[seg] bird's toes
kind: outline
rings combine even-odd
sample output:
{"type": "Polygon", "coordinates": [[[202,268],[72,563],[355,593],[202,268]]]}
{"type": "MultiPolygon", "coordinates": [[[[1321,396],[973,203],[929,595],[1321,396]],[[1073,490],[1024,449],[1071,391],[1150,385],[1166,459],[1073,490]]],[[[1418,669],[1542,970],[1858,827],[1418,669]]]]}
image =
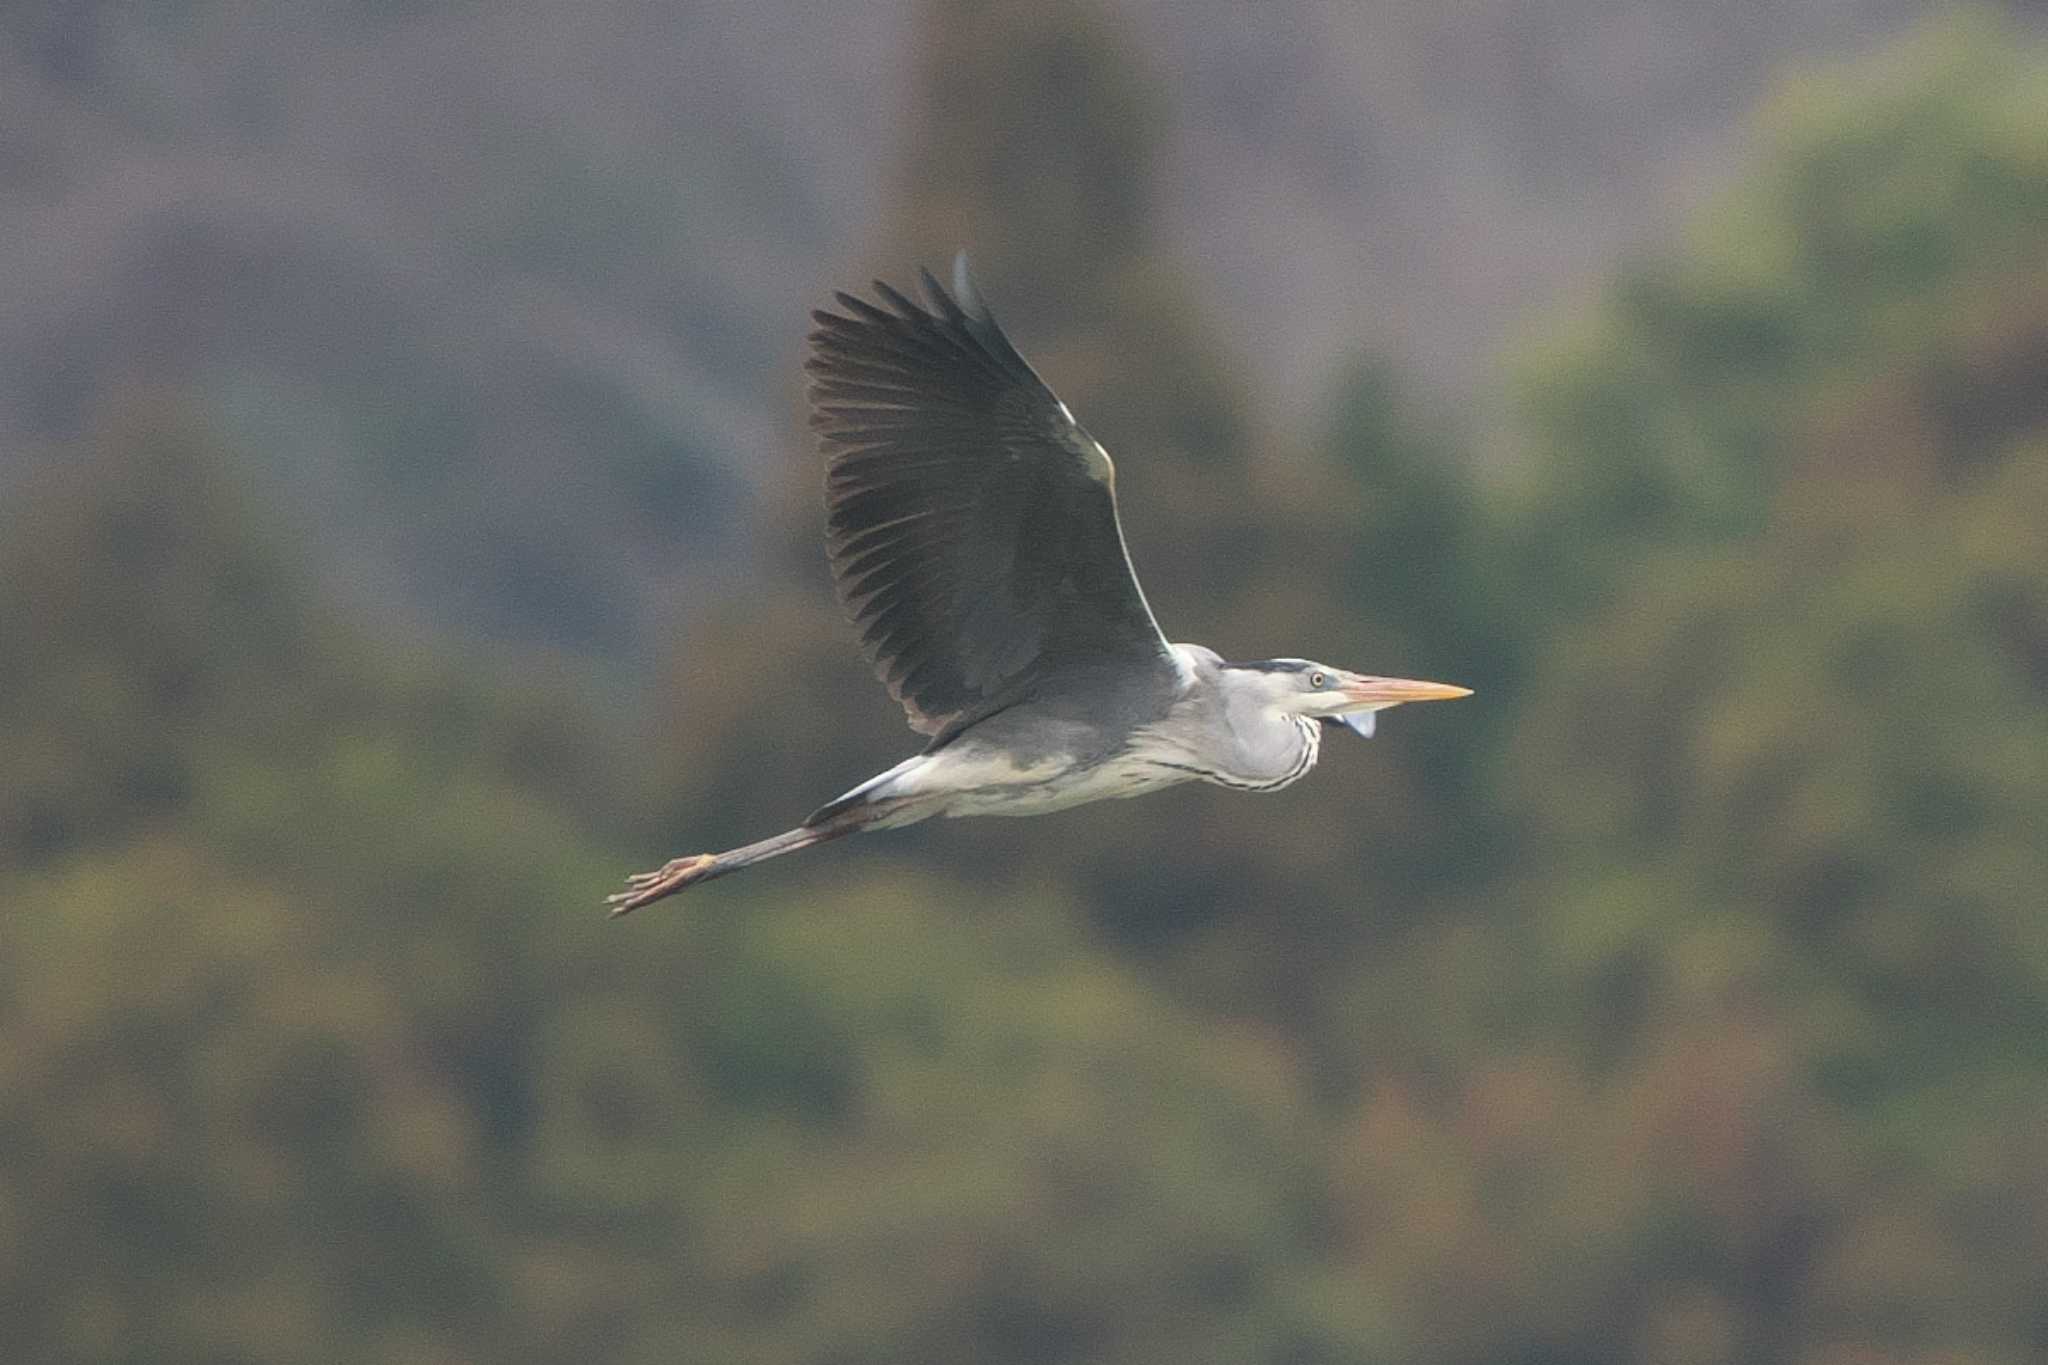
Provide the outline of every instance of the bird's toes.
{"type": "Polygon", "coordinates": [[[627,889],[608,895],[605,902],[614,918],[681,890],[710,870],[717,860],[713,854],[698,854],[675,858],[654,871],[632,874],[627,879],[627,889]]]}
{"type": "Polygon", "coordinates": [[[614,893],[605,897],[605,903],[611,917],[622,916],[650,902],[655,897],[648,895],[648,888],[635,888],[614,893]]]}

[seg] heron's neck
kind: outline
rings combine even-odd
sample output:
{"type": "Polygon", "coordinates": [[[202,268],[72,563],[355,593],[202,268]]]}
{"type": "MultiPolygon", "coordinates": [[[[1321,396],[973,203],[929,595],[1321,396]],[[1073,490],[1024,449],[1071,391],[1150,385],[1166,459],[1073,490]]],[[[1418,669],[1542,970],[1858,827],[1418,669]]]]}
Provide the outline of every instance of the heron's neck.
{"type": "Polygon", "coordinates": [[[1305,776],[1319,756],[1322,726],[1313,719],[1282,709],[1250,679],[1231,679],[1226,672],[1222,680],[1222,730],[1228,737],[1229,753],[1217,755],[1217,767],[1227,774],[1230,784],[1270,791],[1305,776]]]}

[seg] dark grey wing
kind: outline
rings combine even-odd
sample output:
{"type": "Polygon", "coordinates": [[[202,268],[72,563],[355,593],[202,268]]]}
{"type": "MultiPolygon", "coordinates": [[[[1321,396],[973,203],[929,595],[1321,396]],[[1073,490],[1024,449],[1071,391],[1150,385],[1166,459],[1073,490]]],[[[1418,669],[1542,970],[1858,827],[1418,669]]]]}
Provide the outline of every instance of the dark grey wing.
{"type": "Polygon", "coordinates": [[[828,458],[828,549],[839,595],[877,672],[919,731],[937,736],[1009,704],[1065,670],[1104,666],[1172,672],[1175,664],[1131,569],[1117,517],[1112,463],[1010,344],[966,277],[964,256],[955,265],[955,300],[925,271],[923,307],[877,281],[878,304],[843,293],[835,295],[842,312],[817,311],[809,358],[811,417],[828,458]]]}

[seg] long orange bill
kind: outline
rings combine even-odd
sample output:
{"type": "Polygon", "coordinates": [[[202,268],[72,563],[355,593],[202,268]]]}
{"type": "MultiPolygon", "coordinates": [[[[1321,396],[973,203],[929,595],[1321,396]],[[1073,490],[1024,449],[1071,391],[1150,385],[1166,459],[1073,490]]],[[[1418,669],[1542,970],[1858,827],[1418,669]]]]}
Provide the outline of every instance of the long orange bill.
{"type": "Polygon", "coordinates": [[[1389,706],[1411,702],[1459,699],[1473,694],[1470,688],[1430,681],[1362,676],[1355,676],[1346,680],[1340,689],[1348,699],[1357,705],[1389,706]]]}

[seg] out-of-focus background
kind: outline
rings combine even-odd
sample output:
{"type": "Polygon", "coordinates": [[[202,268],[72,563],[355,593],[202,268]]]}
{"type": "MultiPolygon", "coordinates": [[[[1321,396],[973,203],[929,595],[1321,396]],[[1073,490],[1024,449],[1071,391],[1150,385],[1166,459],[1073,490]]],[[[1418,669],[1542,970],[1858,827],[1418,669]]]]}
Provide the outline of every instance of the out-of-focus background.
{"type": "Polygon", "coordinates": [[[1422,1365],[2019,1365],[2048,1358],[2048,42],[2041,9],[1874,0],[1544,0],[1540,3],[916,0],[833,6],[623,0],[65,3],[0,11],[0,1358],[26,1362],[1418,1362],[1422,1365]],[[772,832],[915,747],[831,603],[798,366],[808,311],[832,289],[944,262],[963,243],[1017,340],[1119,458],[1129,541],[1172,638],[1473,684],[1473,701],[1397,712],[1285,794],[1255,799],[1204,787],[1032,821],[942,823],[806,854],[609,925],[598,902],[627,870],[772,832]]]}

